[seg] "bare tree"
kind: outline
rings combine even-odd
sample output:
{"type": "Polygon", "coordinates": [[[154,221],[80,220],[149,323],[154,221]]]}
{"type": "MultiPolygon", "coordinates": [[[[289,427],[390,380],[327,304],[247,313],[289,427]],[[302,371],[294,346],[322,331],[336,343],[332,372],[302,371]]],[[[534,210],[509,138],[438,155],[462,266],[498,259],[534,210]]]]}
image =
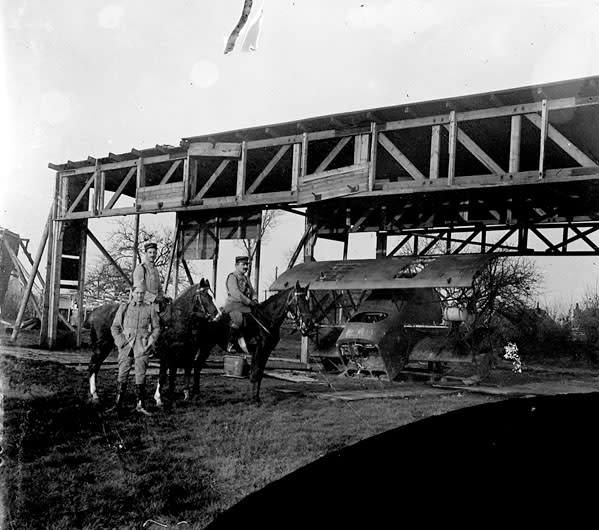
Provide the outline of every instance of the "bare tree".
{"type": "Polygon", "coordinates": [[[261,218],[261,223],[258,232],[258,237],[251,239],[247,238],[239,241],[239,245],[241,249],[249,258],[249,264],[248,277],[249,275],[251,278],[253,261],[258,247],[258,242],[266,242],[268,239],[270,231],[277,226],[279,214],[276,210],[263,210],[261,218]]]}
{"type": "MultiPolygon", "coordinates": [[[[85,295],[99,299],[117,299],[130,289],[128,284],[112,263],[102,256],[90,268],[86,275],[85,288],[85,295]]],[[[134,224],[127,220],[116,220],[115,229],[109,233],[107,251],[125,274],[131,279],[133,271],[133,250],[135,238],[134,224]]],[[[155,265],[159,271],[162,281],[166,278],[174,241],[173,230],[164,227],[154,230],[142,225],[139,227],[138,248],[142,250],[145,242],[152,241],[157,243],[158,249],[155,265]]],[[[179,274],[179,285],[184,286],[188,284],[188,280],[184,274],[179,274]]],[[[139,250],[136,262],[141,258],[139,250]]]]}

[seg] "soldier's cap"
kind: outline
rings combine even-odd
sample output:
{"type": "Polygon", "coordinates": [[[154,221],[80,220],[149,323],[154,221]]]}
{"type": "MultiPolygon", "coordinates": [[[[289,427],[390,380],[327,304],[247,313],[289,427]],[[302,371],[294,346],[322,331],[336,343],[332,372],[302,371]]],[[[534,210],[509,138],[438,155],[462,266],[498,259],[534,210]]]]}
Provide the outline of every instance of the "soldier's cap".
{"type": "Polygon", "coordinates": [[[237,256],[235,259],[235,264],[242,263],[244,262],[249,264],[249,257],[247,256],[237,256]]]}
{"type": "Polygon", "coordinates": [[[157,249],[157,244],[154,242],[146,242],[144,246],[144,250],[147,251],[151,248],[153,248],[157,249]]]}

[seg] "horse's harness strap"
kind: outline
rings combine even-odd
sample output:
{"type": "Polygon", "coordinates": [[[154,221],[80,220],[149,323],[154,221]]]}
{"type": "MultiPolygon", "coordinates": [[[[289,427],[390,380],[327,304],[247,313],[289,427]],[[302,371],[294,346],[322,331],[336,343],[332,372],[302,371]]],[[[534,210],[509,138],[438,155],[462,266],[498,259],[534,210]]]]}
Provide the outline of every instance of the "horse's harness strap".
{"type": "Polygon", "coordinates": [[[262,322],[252,313],[248,313],[256,322],[264,331],[270,335],[271,334],[270,332],[262,322]]]}

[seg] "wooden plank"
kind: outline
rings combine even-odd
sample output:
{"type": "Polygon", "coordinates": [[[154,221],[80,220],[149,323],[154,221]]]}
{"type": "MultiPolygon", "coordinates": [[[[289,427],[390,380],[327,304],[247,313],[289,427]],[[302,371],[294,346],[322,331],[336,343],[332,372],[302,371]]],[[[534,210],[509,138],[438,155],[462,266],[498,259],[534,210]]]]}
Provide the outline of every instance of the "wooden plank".
{"type": "Polygon", "coordinates": [[[94,175],[91,175],[84,186],[76,198],[68,209],[66,213],[67,215],[71,214],[90,188],[92,183],[94,182],[94,175]]]}
{"type": "Polygon", "coordinates": [[[352,137],[343,137],[339,141],[328,154],[325,158],[320,164],[314,172],[317,173],[325,171],[326,169],[332,161],[349,142],[352,137]]]}
{"type": "MultiPolygon", "coordinates": [[[[475,143],[470,136],[461,129],[457,128],[457,140],[486,167],[492,172],[498,175],[506,173],[503,169],[475,143]]],[[[449,132],[450,127],[444,126],[449,132]]]]}
{"type": "Polygon", "coordinates": [[[520,168],[520,159],[521,137],[521,115],[516,115],[511,118],[510,142],[509,165],[508,171],[511,173],[517,173],[520,168]]]}
{"type": "Polygon", "coordinates": [[[378,136],[378,141],[385,149],[408,173],[415,181],[423,181],[425,177],[411,162],[401,151],[395,144],[394,145],[385,134],[381,132],[378,136]]]}
{"type": "Polygon", "coordinates": [[[455,110],[451,110],[449,117],[449,122],[450,124],[449,133],[448,152],[449,154],[448,173],[447,184],[451,186],[454,182],[455,174],[456,159],[457,137],[457,127],[456,114],[455,110]]]}
{"type": "Polygon", "coordinates": [[[370,147],[370,151],[369,155],[370,157],[368,175],[368,190],[373,191],[376,178],[377,164],[377,154],[379,139],[378,127],[377,123],[373,121],[370,127],[370,136],[371,140],[370,147]]]}
{"type": "Polygon", "coordinates": [[[208,180],[197,194],[194,199],[196,201],[202,199],[209,189],[223,172],[230,162],[230,160],[223,160],[208,180]]]}
{"type": "Polygon", "coordinates": [[[268,175],[290,148],[290,146],[286,145],[281,147],[272,159],[271,159],[267,165],[258,176],[249,188],[248,188],[246,193],[249,194],[253,193],[268,175]]]}
{"type": "Polygon", "coordinates": [[[540,142],[539,165],[539,179],[542,179],[544,176],[544,167],[545,151],[548,129],[548,117],[547,100],[543,98],[542,103],[541,113],[540,136],[540,142]]]}
{"type": "Polygon", "coordinates": [[[238,162],[237,174],[236,191],[236,198],[239,200],[244,198],[245,192],[246,183],[247,167],[247,145],[245,141],[241,144],[241,154],[240,159],[238,162]]]}
{"type": "Polygon", "coordinates": [[[302,136],[301,164],[300,167],[300,177],[304,177],[307,173],[308,167],[308,155],[309,143],[308,134],[304,132],[302,136]]]}
{"type": "Polygon", "coordinates": [[[354,136],[354,164],[356,164],[368,162],[369,150],[369,142],[370,134],[362,134],[354,136]]]}
{"type": "Polygon", "coordinates": [[[243,150],[242,144],[238,143],[225,143],[223,142],[214,144],[209,142],[196,142],[190,144],[188,148],[188,156],[220,157],[233,158],[240,158],[243,150]]]}
{"type": "Polygon", "coordinates": [[[431,149],[430,154],[429,175],[429,179],[433,180],[439,178],[440,157],[441,147],[441,125],[433,125],[431,132],[431,149]]]}
{"type": "MultiPolygon", "coordinates": [[[[547,126],[547,136],[553,141],[570,156],[577,162],[583,166],[587,167],[592,166],[597,166],[596,162],[588,156],[553,126],[548,123],[547,126]]],[[[541,129],[543,126],[541,117],[536,114],[527,114],[526,118],[537,127],[541,129]]]]}
{"type": "Polygon", "coordinates": [[[183,204],[187,204],[190,198],[189,191],[190,169],[190,157],[187,157],[183,163],[183,194],[182,198],[183,204]]]}
{"type": "Polygon", "coordinates": [[[168,199],[180,203],[183,195],[184,187],[183,182],[177,182],[168,184],[142,187],[137,190],[137,202],[138,204],[145,201],[168,199]]]}
{"type": "Polygon", "coordinates": [[[161,185],[166,184],[181,164],[182,160],[176,160],[171,166],[160,182],[161,185]]]}
{"type": "Polygon", "coordinates": [[[145,170],[144,159],[141,157],[137,159],[136,164],[137,171],[136,172],[136,185],[137,189],[145,187],[145,170]]]}
{"type": "Polygon", "coordinates": [[[106,206],[106,210],[112,209],[112,208],[122,194],[124,189],[132,178],[135,173],[136,175],[137,167],[132,167],[129,171],[106,206]]]}
{"type": "MultiPolygon", "coordinates": [[[[77,302],[78,306],[76,337],[76,344],[79,349],[82,344],[82,331],[84,320],[85,310],[84,306],[85,302],[85,277],[86,263],[87,235],[85,230],[81,230],[80,237],[80,246],[78,281],[79,281],[77,302]]],[[[84,221],[85,225],[87,227],[87,221],[84,221]]]]}
{"type": "Polygon", "coordinates": [[[299,180],[301,173],[301,144],[295,143],[297,144],[293,144],[292,165],[291,188],[291,192],[297,192],[299,185],[299,180]]]}
{"type": "Polygon", "coordinates": [[[105,198],[105,191],[106,171],[100,171],[99,188],[97,207],[98,212],[104,210],[105,198]]]}
{"type": "Polygon", "coordinates": [[[334,177],[342,177],[347,174],[351,174],[352,172],[361,171],[368,168],[367,164],[362,163],[350,166],[347,166],[326,171],[319,173],[315,173],[301,177],[299,183],[301,187],[305,186],[307,184],[319,181],[325,179],[330,179],[334,177]]]}

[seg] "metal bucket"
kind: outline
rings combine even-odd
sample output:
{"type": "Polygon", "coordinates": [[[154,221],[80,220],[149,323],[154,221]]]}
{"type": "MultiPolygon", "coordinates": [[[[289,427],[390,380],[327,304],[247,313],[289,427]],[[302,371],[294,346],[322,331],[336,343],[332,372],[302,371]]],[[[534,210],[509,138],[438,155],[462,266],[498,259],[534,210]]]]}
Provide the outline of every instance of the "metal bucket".
{"type": "Polygon", "coordinates": [[[224,363],[223,367],[225,375],[240,377],[244,377],[247,373],[248,365],[244,357],[240,356],[226,355],[224,358],[224,363]]]}

